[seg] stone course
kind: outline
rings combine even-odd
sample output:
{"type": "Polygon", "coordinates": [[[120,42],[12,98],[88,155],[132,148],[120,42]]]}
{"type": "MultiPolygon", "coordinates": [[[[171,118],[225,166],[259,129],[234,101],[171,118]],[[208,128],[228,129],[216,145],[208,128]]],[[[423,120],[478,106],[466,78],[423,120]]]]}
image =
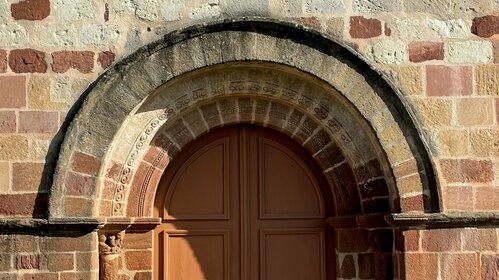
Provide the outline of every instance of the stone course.
{"type": "MultiPolygon", "coordinates": [[[[329,181],[343,200],[337,205],[338,213],[346,214],[399,212],[408,213],[428,212],[430,194],[419,159],[413,157],[414,148],[401,140],[420,138],[429,155],[426,163],[433,166],[436,182],[428,183],[438,191],[438,210],[445,213],[490,214],[499,211],[499,18],[497,1],[477,0],[416,1],[402,0],[263,0],[251,1],[229,0],[149,0],[145,1],[47,0],[0,0],[0,206],[0,230],[9,219],[41,220],[47,218],[49,197],[67,196],[61,211],[67,216],[86,218],[93,215],[113,216],[121,180],[136,187],[157,183],[168,163],[187,142],[214,127],[244,120],[279,128],[301,142],[325,170],[329,181]],[[178,94],[160,105],[184,106],[173,110],[172,119],[156,138],[151,137],[145,142],[138,141],[156,115],[134,111],[148,95],[170,78],[204,65],[228,61],[253,59],[275,61],[295,67],[319,77],[336,88],[359,115],[343,110],[325,95],[320,87],[309,87],[292,79],[275,78],[275,70],[241,78],[236,72],[221,77],[207,73],[203,81],[192,80],[180,89],[167,90],[178,94]],[[331,48],[309,37],[295,38],[293,32],[280,31],[281,41],[269,34],[226,32],[197,36],[192,44],[184,42],[168,48],[189,36],[168,33],[197,24],[248,16],[289,22],[336,41],[346,48],[331,48]],[[87,143],[96,149],[76,150],[59,162],[58,172],[54,171],[64,136],[71,122],[92,132],[81,131],[81,138],[66,138],[72,143],[87,143]],[[417,129],[417,134],[408,136],[408,130],[394,125],[409,120],[393,117],[400,110],[407,110],[417,129]],[[132,174],[122,173],[137,144],[144,145],[132,174]],[[375,70],[367,78],[359,65],[347,65],[351,58],[358,56],[375,70]],[[383,100],[374,98],[376,92],[386,91],[380,79],[385,79],[395,90],[383,100]],[[52,183],[55,174],[65,174],[64,193],[59,193],[52,183]],[[93,111],[78,111],[87,93],[101,92],[102,100],[87,99],[84,104],[93,111]],[[117,143],[113,134],[120,126],[130,128],[117,143]],[[399,107],[379,107],[394,97],[401,99],[399,107]],[[85,123],[73,117],[92,116],[102,121],[85,123]],[[337,123],[324,117],[325,109],[336,112],[337,123]],[[107,88],[94,88],[97,80],[106,82],[107,88]],[[248,96],[249,89],[257,89],[258,99],[248,96]],[[192,99],[205,93],[209,96],[198,103],[192,99]],[[206,92],[198,91],[201,84],[207,84],[206,92]],[[315,44],[323,46],[316,49],[304,48],[315,44]],[[352,119],[370,121],[352,124],[352,119]],[[165,43],[148,45],[158,39],[165,43]],[[189,93],[187,101],[183,99],[183,93],[189,93]],[[147,45],[139,54],[132,53],[147,45]],[[201,48],[208,42],[212,48],[201,48]]],[[[495,279],[499,277],[498,230],[492,227],[467,227],[464,223],[453,229],[398,228],[393,234],[395,247],[388,260],[373,240],[375,230],[336,229],[338,236],[337,272],[341,278],[379,279],[386,271],[385,264],[392,264],[394,279],[495,279]]],[[[51,236],[42,230],[25,234],[0,234],[0,279],[99,279],[96,233],[78,233],[76,237],[51,236]]],[[[151,279],[152,237],[150,233],[127,234],[123,251],[119,258],[120,279],[151,279]]],[[[136,215],[135,210],[123,209],[123,215],[136,215]]],[[[66,231],[55,230],[54,234],[69,235],[66,231]]]]}

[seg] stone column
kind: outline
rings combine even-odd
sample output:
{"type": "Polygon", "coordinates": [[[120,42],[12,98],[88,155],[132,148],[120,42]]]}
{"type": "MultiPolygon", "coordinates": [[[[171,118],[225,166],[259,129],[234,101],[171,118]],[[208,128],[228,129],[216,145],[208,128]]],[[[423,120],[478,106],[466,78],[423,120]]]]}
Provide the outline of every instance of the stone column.
{"type": "Polygon", "coordinates": [[[124,230],[117,232],[108,232],[104,231],[99,233],[99,244],[100,266],[100,280],[114,280],[118,279],[118,275],[120,256],[123,238],[124,238],[125,232],[124,230]]]}

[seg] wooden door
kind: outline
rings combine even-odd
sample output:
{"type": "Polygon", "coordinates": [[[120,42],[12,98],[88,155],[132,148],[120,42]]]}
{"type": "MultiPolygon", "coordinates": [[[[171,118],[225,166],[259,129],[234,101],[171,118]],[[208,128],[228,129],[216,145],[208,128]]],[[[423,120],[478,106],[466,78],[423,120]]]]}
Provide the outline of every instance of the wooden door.
{"type": "Polygon", "coordinates": [[[155,274],[157,279],[180,280],[196,280],[200,279],[219,280],[227,279],[260,280],[321,280],[330,279],[334,273],[334,264],[331,232],[326,232],[325,217],[331,210],[326,206],[330,200],[324,193],[327,189],[324,178],[313,161],[300,146],[287,137],[270,130],[247,125],[242,125],[219,129],[206,135],[187,147],[168,167],[160,183],[155,204],[155,214],[164,220],[156,231],[155,240],[155,274]]]}

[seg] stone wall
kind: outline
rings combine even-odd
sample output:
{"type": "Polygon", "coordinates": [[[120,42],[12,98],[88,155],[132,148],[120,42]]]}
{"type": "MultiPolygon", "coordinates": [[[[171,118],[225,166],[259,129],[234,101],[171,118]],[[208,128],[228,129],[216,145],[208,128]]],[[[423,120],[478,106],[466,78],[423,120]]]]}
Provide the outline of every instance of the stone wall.
{"type": "MultiPolygon", "coordinates": [[[[363,59],[400,91],[401,97],[418,127],[422,140],[428,148],[436,174],[441,211],[452,216],[483,217],[483,212],[498,212],[499,205],[499,2],[490,0],[467,1],[459,0],[420,1],[400,0],[280,0],[276,1],[208,0],[93,0],[0,0],[0,214],[2,221],[46,219],[52,178],[65,132],[85,97],[84,93],[102,73],[140,48],[177,29],[215,20],[249,16],[283,20],[305,26],[311,30],[336,41],[363,59]]],[[[424,229],[412,226],[393,232],[394,249],[392,265],[396,277],[414,279],[493,279],[499,277],[498,230],[486,222],[468,226],[464,222],[458,226],[438,225],[445,229],[424,229]]],[[[59,237],[53,235],[68,235],[61,232],[43,232],[35,228],[15,233],[0,235],[0,278],[13,279],[20,275],[26,279],[88,279],[96,277],[98,268],[97,233],[89,233],[83,236],[59,237]]],[[[361,242],[348,247],[338,239],[338,275],[344,279],[361,278],[369,279],[384,273],[369,270],[383,252],[361,242]]],[[[151,257],[151,236],[136,237],[132,233],[125,238],[125,251],[120,257],[122,279],[148,279],[151,267],[143,267],[133,260],[151,257]]],[[[83,195],[90,190],[76,186],[85,182],[75,181],[76,187],[83,195]]],[[[75,200],[72,206],[76,212],[83,207],[75,200]]],[[[81,168],[83,175],[97,171],[85,169],[88,163],[81,168]]]]}

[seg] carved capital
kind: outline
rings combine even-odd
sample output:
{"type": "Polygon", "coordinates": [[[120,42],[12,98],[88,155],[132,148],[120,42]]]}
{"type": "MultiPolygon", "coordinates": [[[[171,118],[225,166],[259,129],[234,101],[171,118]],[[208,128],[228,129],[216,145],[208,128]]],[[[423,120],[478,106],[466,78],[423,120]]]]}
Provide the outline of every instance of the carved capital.
{"type": "Polygon", "coordinates": [[[118,232],[99,232],[99,254],[101,255],[105,255],[116,254],[120,253],[121,248],[123,239],[124,239],[125,231],[120,231],[118,232]]]}

